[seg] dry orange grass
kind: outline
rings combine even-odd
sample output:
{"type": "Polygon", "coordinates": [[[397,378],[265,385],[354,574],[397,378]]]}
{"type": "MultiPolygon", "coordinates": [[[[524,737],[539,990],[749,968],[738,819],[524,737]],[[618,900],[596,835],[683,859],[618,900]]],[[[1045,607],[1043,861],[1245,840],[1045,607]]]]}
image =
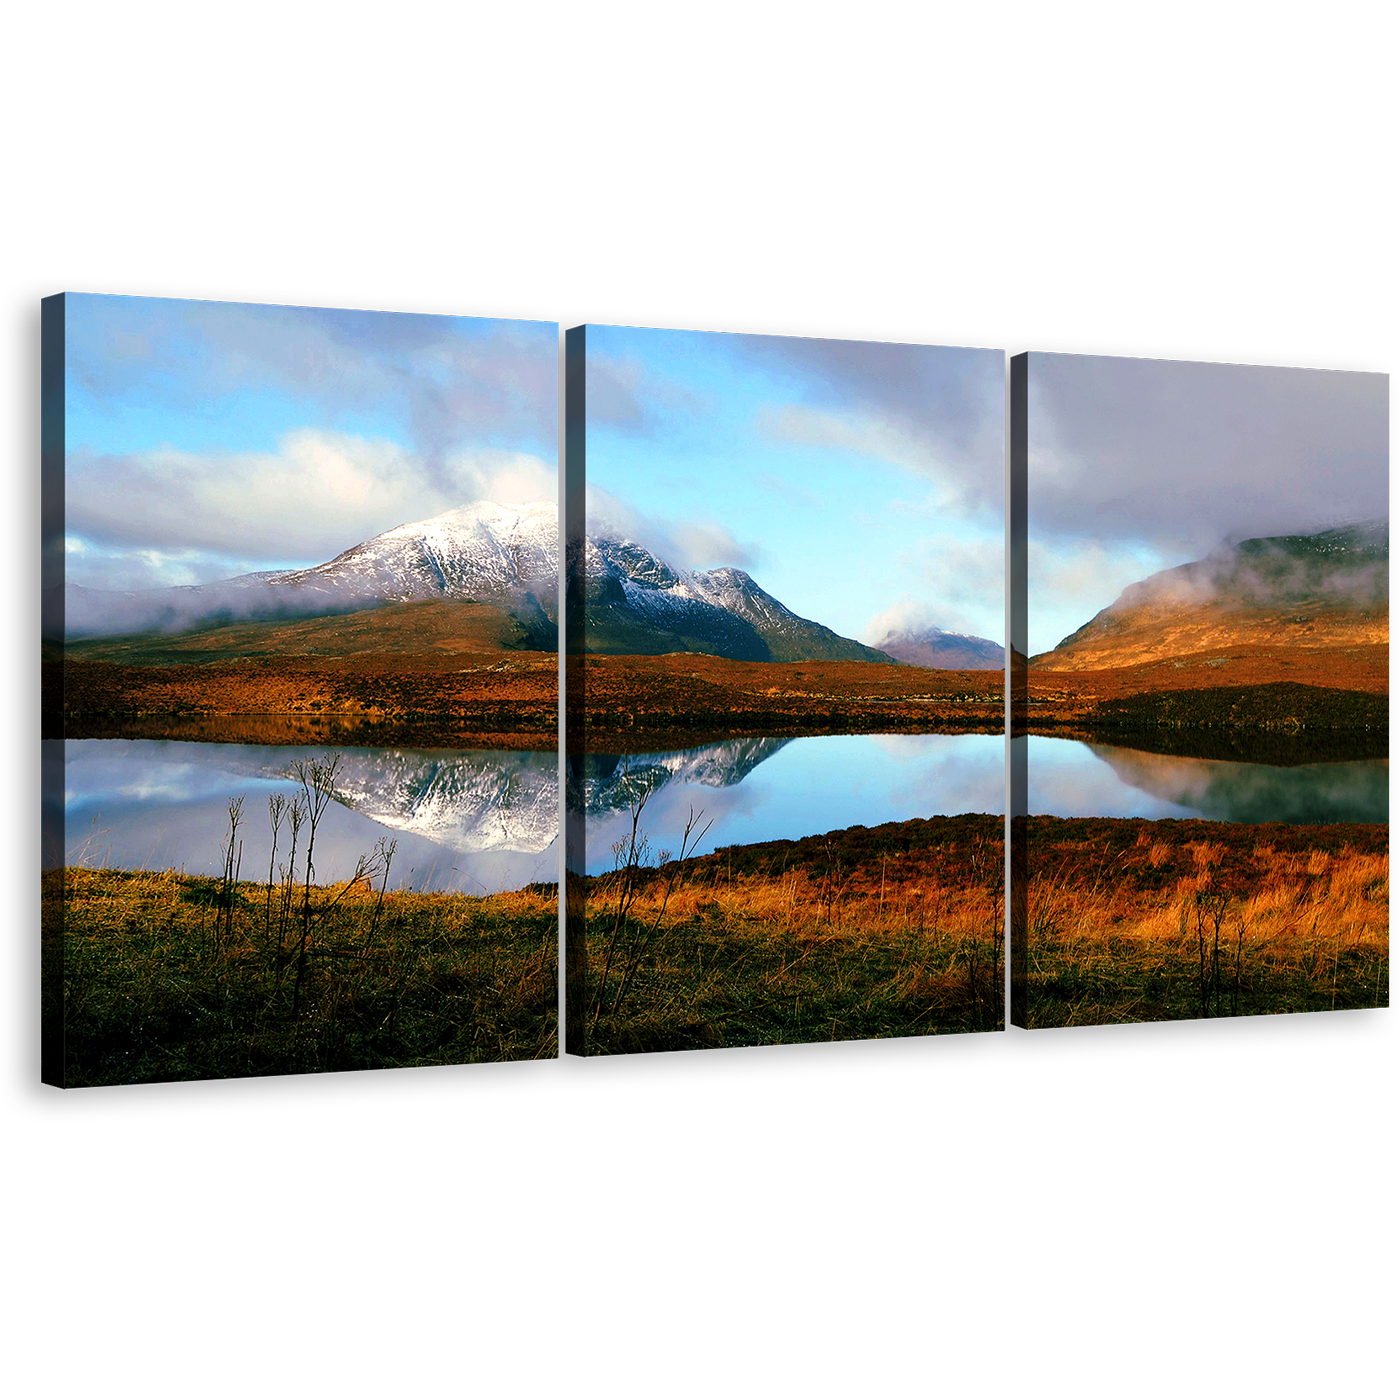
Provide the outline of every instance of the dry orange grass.
{"type": "MultiPolygon", "coordinates": [[[[1028,889],[1028,981],[1032,1024],[1077,1024],[1388,1004],[1388,857],[1349,849],[1273,854],[1271,847],[1255,846],[1255,855],[1267,859],[1267,874],[1246,893],[1226,891],[1216,878],[1222,850],[1218,843],[1188,843],[1191,871],[1158,891],[1136,888],[1131,881],[1100,880],[1090,888],[1072,888],[1051,873],[1031,878],[1028,889]]],[[[1147,859],[1155,869],[1170,857],[1152,846],[1147,859]]]]}
{"type": "MultiPolygon", "coordinates": [[[[1269,877],[1252,895],[1229,903],[1226,919],[1231,928],[1242,923],[1245,938],[1256,943],[1283,942],[1316,935],[1388,948],[1388,858],[1346,851],[1337,857],[1318,851],[1276,858],[1269,877]]],[[[1198,872],[1178,879],[1164,902],[1125,884],[1102,883],[1091,891],[1070,890],[1050,876],[1033,877],[1028,887],[1031,927],[1052,928],[1063,941],[1092,941],[1107,936],[1150,940],[1175,938],[1184,914],[1193,922],[1198,896],[1212,893],[1211,866],[1218,860],[1220,848],[1195,843],[1190,847],[1198,872]]],[[[1154,867],[1164,860],[1154,845],[1148,859],[1154,867]]]]}
{"type": "MultiPolygon", "coordinates": [[[[813,876],[807,871],[791,871],[780,879],[746,878],[731,885],[677,885],[665,910],[664,927],[710,920],[748,924],[756,933],[814,939],[834,937],[900,937],[916,930],[934,939],[986,938],[1003,917],[1000,892],[979,886],[951,886],[925,879],[916,886],[890,881],[881,894],[813,876]]],[[[1390,856],[1344,853],[1337,857],[1314,850],[1311,854],[1274,857],[1266,880],[1250,895],[1227,903],[1223,928],[1242,924],[1245,941],[1286,951],[1314,939],[1385,950],[1390,936],[1390,856]]],[[[1029,925],[1032,936],[1074,945],[1106,939],[1177,943],[1185,918],[1195,939],[1197,896],[1213,892],[1212,874],[1224,848],[1218,843],[1190,843],[1195,873],[1181,876],[1166,892],[1136,889],[1131,882],[1099,881],[1091,890],[1073,889],[1052,874],[1031,876],[1029,890],[1029,925]]],[[[638,894],[634,914],[649,921],[661,907],[662,885],[658,882],[638,894]]],[[[1169,843],[1153,841],[1147,859],[1154,868],[1169,858],[1169,843]]]]}
{"type": "MultiPolygon", "coordinates": [[[[1030,1024],[1063,1026],[1384,1005],[1389,1001],[1390,855],[1346,847],[1279,854],[1272,845],[1252,840],[1252,873],[1242,879],[1238,848],[1216,838],[1173,842],[1164,830],[1152,830],[1126,848],[1135,853],[1130,869],[1114,854],[1086,872],[1083,851],[1071,851],[1032,875],[1028,891],[1030,1024]]],[[[682,875],[665,912],[645,1005],[683,1005],[727,1042],[747,1026],[781,1039],[922,1033],[935,1029],[989,1028],[997,1022],[1001,993],[990,989],[1004,957],[1004,907],[994,870],[982,871],[980,884],[947,872],[899,871],[894,857],[839,873],[810,867],[725,878],[713,870],[682,875]],[[780,1029],[758,1030],[766,1015],[792,1018],[780,1029]]],[[[650,922],[661,910],[662,882],[641,891],[634,914],[650,922]]],[[[594,890],[591,918],[606,908],[606,890],[594,890]]]]}
{"type": "MultiPolygon", "coordinates": [[[[743,877],[724,884],[706,881],[678,885],[671,895],[661,926],[672,927],[700,920],[719,920],[734,928],[744,927],[757,936],[770,929],[800,938],[885,938],[918,934],[936,941],[999,936],[1002,907],[1001,895],[986,888],[948,885],[927,879],[912,887],[863,872],[864,879],[833,880],[796,869],[779,878],[743,877]]],[[[650,922],[660,908],[664,889],[657,883],[641,890],[633,907],[633,916],[650,922]]]]}
{"type": "MultiPolygon", "coordinates": [[[[716,880],[713,864],[679,880],[667,899],[663,880],[653,880],[639,891],[629,911],[629,925],[642,930],[655,926],[641,970],[624,997],[589,1025],[589,1053],[843,1039],[996,1029],[1003,1019],[1002,902],[999,890],[951,885],[925,877],[916,883],[893,880],[879,862],[838,877],[802,868],[716,880]]],[[[588,896],[589,976],[600,976],[618,901],[603,881],[588,896]]]]}

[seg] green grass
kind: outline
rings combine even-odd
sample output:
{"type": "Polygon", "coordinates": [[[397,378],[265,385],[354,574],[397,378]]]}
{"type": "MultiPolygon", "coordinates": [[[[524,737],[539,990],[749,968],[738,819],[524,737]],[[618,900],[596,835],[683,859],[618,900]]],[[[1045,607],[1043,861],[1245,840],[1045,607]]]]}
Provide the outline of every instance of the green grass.
{"type": "Polygon", "coordinates": [[[311,887],[305,957],[301,957],[301,885],[285,918],[278,907],[280,890],[263,884],[191,878],[176,874],[72,868],[44,873],[46,958],[62,955],[62,1005],[46,1005],[45,1015],[62,1017],[64,1082],[68,1087],[554,1057],[557,1052],[557,903],[554,885],[484,898],[455,894],[384,893],[361,881],[352,886],[311,887]]]}

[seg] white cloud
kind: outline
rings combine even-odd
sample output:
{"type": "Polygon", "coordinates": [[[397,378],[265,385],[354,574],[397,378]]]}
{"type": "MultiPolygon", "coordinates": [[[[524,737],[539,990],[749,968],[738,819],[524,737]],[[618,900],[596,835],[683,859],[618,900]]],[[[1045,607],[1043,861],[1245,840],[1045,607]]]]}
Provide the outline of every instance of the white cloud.
{"type": "Polygon", "coordinates": [[[543,500],[557,500],[558,474],[555,466],[526,453],[474,449],[454,455],[448,462],[449,473],[460,489],[461,502],[468,500],[486,500],[505,505],[527,504],[543,500]]]}
{"type": "Polygon", "coordinates": [[[586,491],[586,509],[589,534],[612,533],[633,540],[673,567],[696,570],[726,567],[750,569],[761,564],[765,554],[757,543],[744,543],[713,519],[670,520],[643,514],[617,496],[589,482],[586,491]]]}
{"type": "Polygon", "coordinates": [[[955,630],[948,627],[945,615],[940,613],[929,599],[907,593],[901,595],[895,602],[872,617],[861,630],[858,639],[869,645],[874,645],[892,633],[923,630],[930,627],[940,627],[946,630],[955,630]]]}
{"type": "Polygon", "coordinates": [[[102,456],[84,450],[69,455],[67,467],[67,526],[74,535],[111,549],[154,550],[168,563],[193,551],[252,561],[320,563],[349,547],[397,525],[423,519],[477,499],[513,502],[555,498],[557,477],[553,466],[525,453],[485,449],[461,451],[437,466],[393,443],[307,428],[287,434],[273,453],[191,453],[168,448],[152,452],[102,456]]]}
{"type": "Polygon", "coordinates": [[[269,561],[199,550],[111,549],[86,543],[83,550],[67,554],[64,567],[64,582],[92,589],[122,591],[204,584],[264,569],[269,561]]]}
{"type": "Polygon", "coordinates": [[[1238,538],[1289,533],[1388,515],[1387,380],[1385,375],[1188,362],[1036,353],[1029,360],[1029,512],[1033,535],[1147,541],[1161,549],[1199,558],[1231,535],[1238,538]]]}
{"type": "Polygon", "coordinates": [[[981,445],[975,466],[966,453],[950,451],[932,432],[915,430],[899,420],[860,412],[839,413],[792,404],[762,408],[757,417],[758,431],[774,441],[846,451],[895,465],[938,487],[939,495],[925,504],[927,508],[964,518],[1001,512],[1003,507],[999,462],[995,471],[983,468],[996,457],[989,442],[981,445]]]}
{"type": "Polygon", "coordinates": [[[859,638],[872,645],[890,632],[932,626],[1000,641],[1004,630],[1004,552],[1000,537],[968,538],[944,534],[922,538],[915,548],[899,552],[896,561],[900,575],[917,584],[917,591],[906,591],[862,627],[859,638]]]}

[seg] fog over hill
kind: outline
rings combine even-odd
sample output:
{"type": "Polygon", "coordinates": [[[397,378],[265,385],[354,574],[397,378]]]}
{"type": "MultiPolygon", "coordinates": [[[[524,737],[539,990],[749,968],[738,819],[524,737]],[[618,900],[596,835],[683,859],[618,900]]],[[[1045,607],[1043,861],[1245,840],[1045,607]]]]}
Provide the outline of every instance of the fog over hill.
{"type": "Polygon", "coordinates": [[[950,632],[930,625],[889,630],[874,643],[877,648],[903,663],[937,669],[960,670],[1002,670],[1004,665],[1004,651],[1001,645],[991,640],[962,633],[950,632]]]}
{"type": "Polygon", "coordinates": [[[1093,669],[1132,664],[1229,645],[1324,646],[1388,642],[1388,520],[1373,520],[1311,534],[1256,538],[1220,546],[1207,557],[1153,575],[1125,589],[1115,601],[1048,652],[1031,660],[1040,669],[1093,669]]]}

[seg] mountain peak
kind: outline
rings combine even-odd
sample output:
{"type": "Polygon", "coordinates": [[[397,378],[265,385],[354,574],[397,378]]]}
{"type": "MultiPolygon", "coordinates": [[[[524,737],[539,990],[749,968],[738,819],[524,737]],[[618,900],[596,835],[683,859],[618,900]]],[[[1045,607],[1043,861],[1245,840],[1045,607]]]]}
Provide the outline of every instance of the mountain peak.
{"type": "Polygon", "coordinates": [[[325,563],[305,568],[244,575],[204,585],[124,592],[65,588],[66,634],[72,637],[155,630],[176,631],[216,621],[257,620],[347,613],[385,604],[440,599],[522,605],[551,619],[556,613],[558,528],[556,506],[551,500],[510,506],[479,500],[429,518],[400,525],[353,546],[325,563]]]}
{"type": "Polygon", "coordinates": [[[586,649],[597,654],[656,654],[692,652],[748,661],[782,661],[836,659],[888,662],[893,658],[795,614],[762,588],[746,571],[731,566],[697,572],[673,567],[636,542],[605,530],[585,539],[582,562],[586,649]]]}

